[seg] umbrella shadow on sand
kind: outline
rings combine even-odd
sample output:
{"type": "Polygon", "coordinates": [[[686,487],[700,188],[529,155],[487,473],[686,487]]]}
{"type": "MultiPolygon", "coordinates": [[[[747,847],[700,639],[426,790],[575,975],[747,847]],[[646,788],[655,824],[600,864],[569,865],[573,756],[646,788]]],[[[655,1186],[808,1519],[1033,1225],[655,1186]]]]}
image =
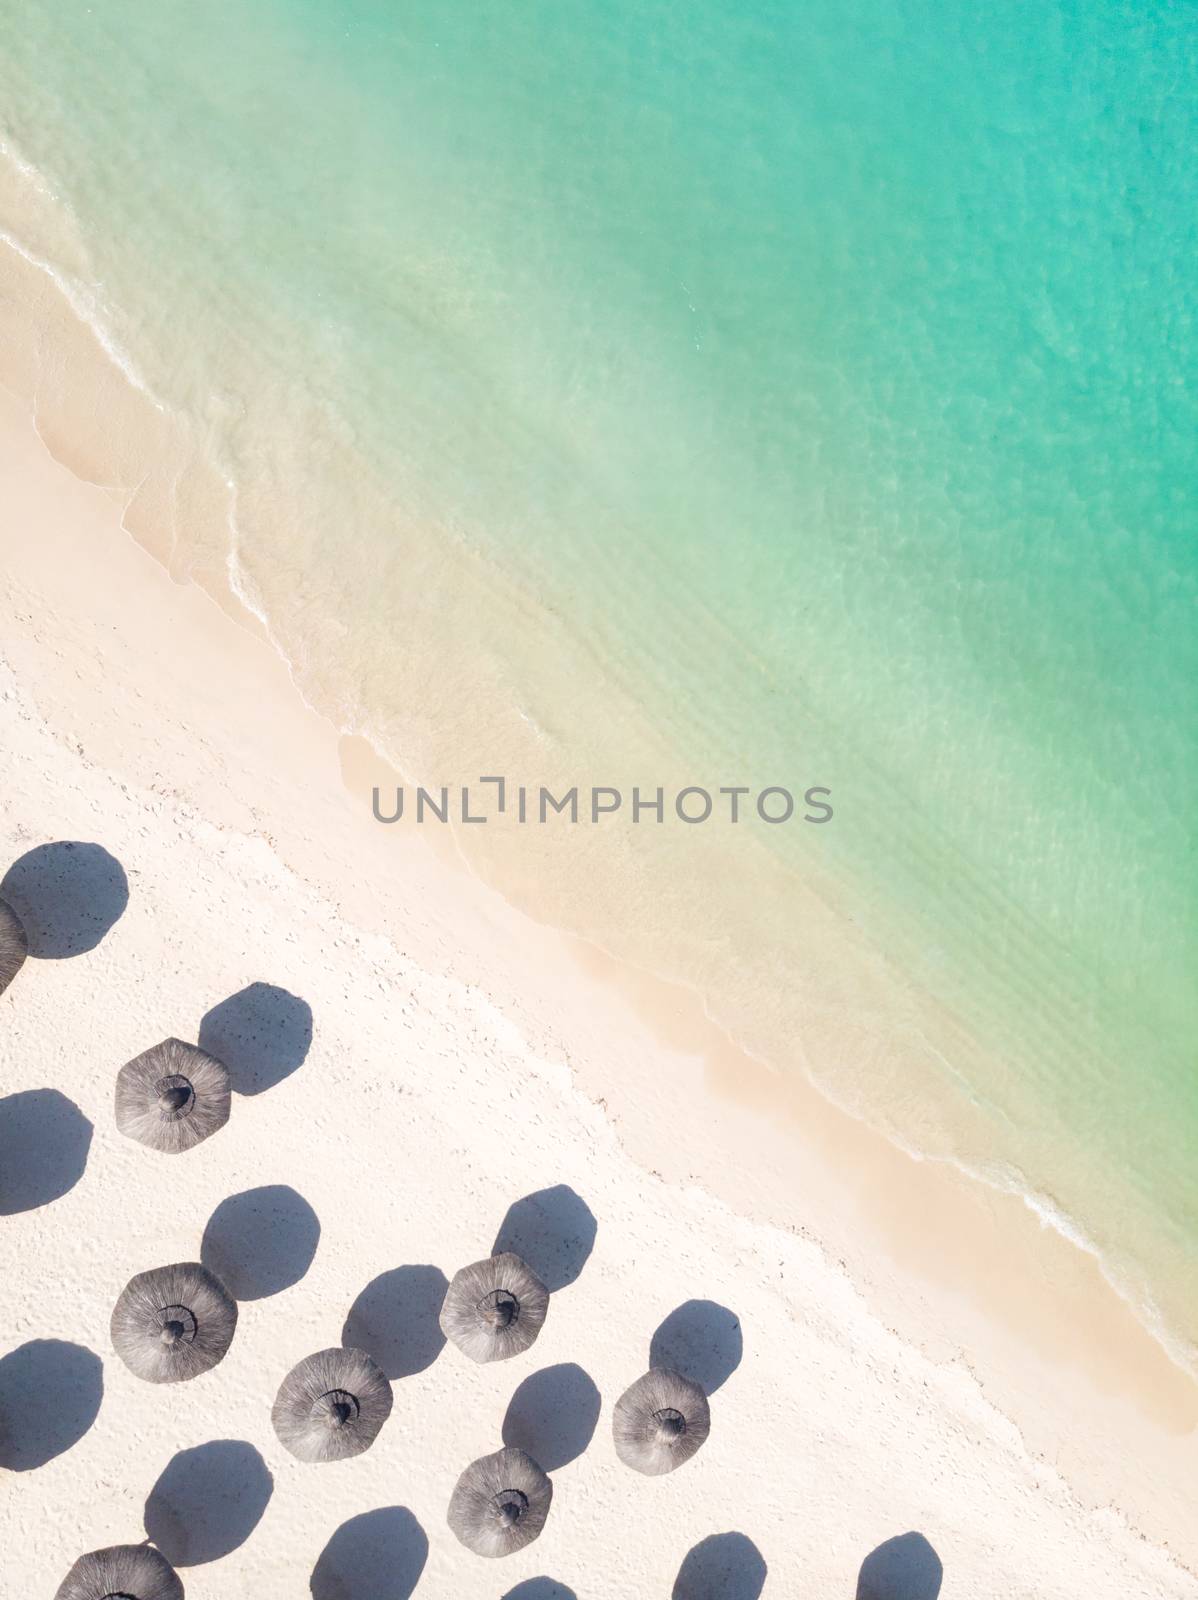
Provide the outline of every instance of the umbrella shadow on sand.
{"type": "Polygon", "coordinates": [[[54,1088],[43,1088],[20,1092],[0,1099],[0,1217],[40,1208],[65,1195],[79,1180],[85,1171],[94,1127],[73,1102],[54,1088]]]}
{"type": "Polygon", "coordinates": [[[597,1220],[583,1199],[569,1186],[559,1184],[531,1194],[513,1203],[504,1217],[492,1248],[493,1255],[511,1252],[522,1258],[551,1293],[566,1287],[578,1278],[593,1248],[597,1230],[597,1220]]]}
{"type": "Polygon", "coordinates": [[[201,1020],[198,1044],[226,1066],[234,1092],[248,1097],[272,1088],[300,1067],[308,1055],[313,1035],[313,1014],[307,1002],[279,987],[257,981],[210,1009],[201,1020]]]}
{"type": "Polygon", "coordinates": [[[191,1566],[218,1560],[244,1544],[260,1520],[273,1493],[273,1479],[257,1449],[243,1440],[218,1440],[178,1452],[167,1465],[147,1497],[144,1514],[145,1533],[173,1566],[191,1566]]]}
{"type": "Polygon", "coordinates": [[[309,1202],[287,1185],[266,1185],[228,1197],[216,1207],[205,1228],[201,1248],[202,1264],[217,1275],[237,1301],[257,1300],[280,1292],[301,1280],[312,1263],[321,1234],[320,1222],[309,1202]]]}
{"type": "Polygon", "coordinates": [[[754,1542],[737,1531],[708,1536],[690,1550],[683,1561],[672,1591],[672,1600],[758,1600],[764,1589],[767,1572],[765,1560],[754,1542]]]}
{"type": "Polygon", "coordinates": [[[449,1284],[443,1272],[435,1266],[408,1264],[384,1272],[370,1282],[355,1299],[344,1324],[341,1343],[347,1348],[363,1349],[391,1380],[422,1372],[437,1359],[446,1342],[438,1320],[449,1284]]]}
{"type": "Polygon", "coordinates": [[[563,1584],[544,1576],[539,1576],[524,1581],[505,1593],[501,1600],[577,1600],[575,1592],[563,1584]]]}
{"type": "Polygon", "coordinates": [[[73,1447],[94,1424],[103,1398],[103,1369],[99,1357],[85,1347],[69,1342],[51,1339],[30,1341],[0,1358],[0,1467],[19,1472],[35,1470],[73,1447]]]}
{"type": "Polygon", "coordinates": [[[942,1590],[943,1566],[935,1550],[922,1534],[912,1531],[885,1541],[867,1556],[860,1569],[856,1594],[857,1600],[936,1600],[942,1590]]]}
{"type": "Polygon", "coordinates": [[[650,1352],[650,1367],[672,1370],[698,1384],[709,1397],[723,1385],[740,1364],[743,1353],[743,1339],[739,1320],[732,1311],[712,1301],[695,1299],[685,1302],[667,1316],[652,1337],[650,1352]]]}
{"type": "Polygon", "coordinates": [[[312,1600],[351,1600],[359,1595],[373,1600],[409,1600],[421,1576],[428,1557],[428,1539],[416,1518],[407,1508],[391,1506],[366,1512],[349,1519],[334,1532],[318,1559],[309,1582],[312,1600]]]}
{"type": "Polygon", "coordinates": [[[74,841],[58,841],[38,846],[13,862],[0,883],[0,898],[11,906],[23,924],[29,956],[38,959],[66,959],[94,950],[124,912],[129,899],[128,882],[121,864],[100,845],[74,841]]]}
{"type": "Polygon", "coordinates": [[[515,1390],[502,1425],[503,1445],[524,1450],[548,1474],[572,1462],[586,1450],[595,1432],[601,1405],[600,1393],[589,1375],[580,1367],[571,1363],[548,1367],[530,1375],[515,1390]]]}

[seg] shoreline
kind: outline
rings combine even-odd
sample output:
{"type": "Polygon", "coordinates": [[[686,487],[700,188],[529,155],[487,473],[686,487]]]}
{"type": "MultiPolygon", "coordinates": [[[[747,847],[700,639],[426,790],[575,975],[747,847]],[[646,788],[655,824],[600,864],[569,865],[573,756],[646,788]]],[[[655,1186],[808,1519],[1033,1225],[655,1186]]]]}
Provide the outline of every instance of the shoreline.
{"type": "Polygon", "coordinates": [[[873,1314],[943,1373],[974,1384],[1021,1428],[1029,1450],[1062,1471],[1083,1505],[1119,1505],[1130,1523],[1192,1565],[1181,1485],[1193,1473],[1194,1383],[1174,1368],[1085,1256],[1036,1221],[1025,1207],[907,1156],[803,1085],[785,1084],[737,1050],[704,1017],[697,997],[620,966],[582,941],[538,927],[457,865],[452,844],[436,851],[400,826],[385,844],[361,799],[382,766],[362,740],[341,736],[303,705],[278,657],[195,586],[172,586],[155,558],[119,530],[119,499],[52,465],[17,402],[6,397],[2,447],[28,515],[47,531],[41,543],[5,531],[6,569],[23,602],[5,650],[22,688],[61,738],[78,733],[89,762],[204,818],[209,826],[267,840],[290,870],[328,894],[342,916],[372,937],[381,932],[400,950],[418,946],[420,966],[479,985],[530,1041],[566,1064],[590,1106],[601,1106],[626,1154],[669,1187],[695,1185],[752,1222],[809,1240],[863,1292],[873,1314]],[[420,910],[386,892],[391,877],[421,889],[420,910]],[[128,694],[143,660],[171,669],[128,694]],[[104,682],[89,681],[86,666],[104,659],[104,682]],[[200,660],[220,664],[210,681],[193,669],[200,660]],[[221,691],[254,682],[254,697],[221,691]],[[122,684],[115,717],[107,693],[122,684]],[[139,637],[120,637],[133,618],[139,637]]]}
{"type": "MultiPolygon", "coordinates": [[[[1036,1220],[1097,1260],[1101,1275],[1183,1372],[1198,1380],[1198,1352],[1188,1337],[1191,1271],[1147,1207],[1137,1212],[1133,1186],[1081,1142],[1052,1144],[1063,1200],[1023,1174],[1037,1168],[995,1157],[991,1136],[1003,1119],[979,1111],[971,1093],[945,1097],[923,1077],[929,1062],[954,1062],[944,1076],[967,1083],[986,1083],[1002,1062],[950,1008],[919,989],[884,939],[867,939],[837,899],[835,882],[815,861],[808,876],[789,865],[781,882],[796,895],[794,922],[812,929],[793,947],[771,949],[765,930],[748,929],[753,983],[742,994],[722,980],[717,939],[708,924],[670,948],[672,971],[660,973],[667,1015],[673,989],[708,996],[718,1049],[733,1035],[738,1059],[784,1061],[811,1084],[819,1105],[830,1101],[852,1120],[868,1123],[915,1160],[944,1165],[1027,1208],[1036,1220]],[[1097,1194],[1095,1180],[1116,1194],[1140,1253],[1119,1258],[1104,1214],[1069,1202],[1097,1194]],[[920,1105],[913,1132],[890,1113],[914,1100],[920,1105]],[[802,984],[763,981],[784,968],[803,975],[802,984]],[[866,1077],[879,1091],[864,1105],[854,1080],[866,1077]],[[777,1000],[793,989],[804,990],[801,1004],[777,1000]]],[[[194,582],[227,614],[272,644],[294,688],[315,712],[337,723],[334,685],[308,682],[295,654],[275,634],[241,558],[237,484],[221,477],[193,422],[167,412],[78,298],[64,297],[64,282],[27,250],[19,253],[9,311],[10,351],[17,392],[37,395],[39,422],[51,453],[86,481],[137,485],[122,496],[125,529],[180,582],[194,582]],[[22,296],[28,296],[36,315],[23,315],[22,296]]],[[[618,948],[633,971],[656,971],[664,917],[649,897],[643,929],[635,917],[612,923],[613,902],[595,894],[604,877],[596,845],[575,862],[560,840],[544,838],[551,864],[525,858],[513,844],[514,824],[485,842],[465,828],[437,846],[456,860],[469,853],[469,870],[519,910],[552,929],[570,923],[583,948],[618,948]],[[573,915],[571,872],[593,900],[585,917],[573,915]]],[[[491,580],[515,615],[530,601],[504,574],[479,570],[467,576],[474,589],[491,580]]],[[[1028,1092],[1002,1112],[1011,1125],[1035,1129],[1046,1106],[1028,1092]]],[[[760,886],[779,865],[753,841],[745,855],[745,880],[760,886]]],[[[664,926],[690,930],[694,898],[665,903],[664,926]]],[[[383,759],[387,730],[364,729],[379,775],[401,781],[383,759]]],[[[699,881],[730,864],[709,850],[695,855],[687,874],[699,881]]],[[[412,760],[418,764],[431,750],[427,726],[435,706],[412,732],[412,760]]],[[[675,846],[658,891],[682,873],[675,846]]],[[[493,692],[494,661],[479,665],[479,682],[493,692]]],[[[618,860],[630,881],[645,858],[618,860]]],[[[807,1088],[797,1082],[784,1092],[802,1102],[807,1088]]],[[[1059,1041],[1068,1008],[1051,1021],[1059,1041]]],[[[462,672],[456,689],[468,691],[471,674],[462,672]]],[[[63,218],[47,189],[55,224],[63,218]]]]}

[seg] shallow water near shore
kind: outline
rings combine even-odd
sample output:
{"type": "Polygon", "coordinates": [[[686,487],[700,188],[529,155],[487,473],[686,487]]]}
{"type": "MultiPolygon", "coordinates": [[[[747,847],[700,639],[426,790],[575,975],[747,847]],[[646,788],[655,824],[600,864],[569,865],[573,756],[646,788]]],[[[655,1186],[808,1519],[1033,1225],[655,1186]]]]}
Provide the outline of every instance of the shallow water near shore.
{"type": "MultiPolygon", "coordinates": [[[[1193,835],[1198,776],[1190,443],[1197,418],[1182,376],[1194,353],[1181,290],[1193,252],[1192,113],[1179,91],[1198,63],[1181,13],[858,6],[831,17],[772,6],[444,6],[424,21],[376,4],[252,4],[223,19],[126,1],[102,9],[1,7],[5,139],[29,170],[14,175],[6,234],[64,281],[223,492],[201,502],[157,485],[175,520],[162,553],[177,574],[230,582],[265,622],[308,699],[420,782],[460,784],[492,771],[536,784],[828,786],[837,814],[827,827],[480,828],[462,839],[471,862],[518,901],[702,992],[712,1015],[777,1072],[802,1072],[910,1149],[959,1161],[1102,1253],[1113,1276],[1183,1355],[1198,1333],[1193,835]]],[[[125,483],[141,483],[129,437],[119,441],[125,483]]]]}

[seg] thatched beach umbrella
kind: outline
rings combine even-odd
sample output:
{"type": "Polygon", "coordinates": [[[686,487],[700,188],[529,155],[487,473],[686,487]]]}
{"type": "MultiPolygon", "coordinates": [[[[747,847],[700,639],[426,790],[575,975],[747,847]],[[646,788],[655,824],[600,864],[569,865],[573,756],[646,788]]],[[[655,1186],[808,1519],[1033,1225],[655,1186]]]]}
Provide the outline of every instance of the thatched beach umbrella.
{"type": "Polygon", "coordinates": [[[220,1129],[229,1118],[231,1094],[229,1074],[221,1062],[197,1046],[170,1038],[146,1051],[122,1067],[116,1080],[115,1113],[117,1127],[122,1133],[157,1151],[173,1154],[189,1150],[220,1129]]]}
{"type": "Polygon", "coordinates": [[[27,954],[27,939],[22,923],[10,906],[0,899],[0,993],[4,992],[22,966],[27,954]]]}
{"type": "Polygon", "coordinates": [[[447,1517],[448,1525],[460,1542],[479,1556],[502,1557],[527,1546],[540,1535],[549,1513],[553,1492],[551,1481],[531,1457],[518,1448],[506,1448],[473,1462],[461,1475],[451,1497],[447,1517]]]}
{"type": "Polygon", "coordinates": [[[549,1302],[549,1291],[518,1254],[505,1252],[467,1266],[456,1274],[447,1290],[439,1321],[445,1336],[474,1361],[481,1363],[505,1359],[524,1352],[534,1343],[543,1325],[549,1302]]]}
{"type": "Polygon", "coordinates": [[[671,1472],[691,1458],[707,1440],[711,1424],[707,1398],[699,1385],[668,1369],[653,1369],[638,1380],[617,1400],[613,1413],[613,1436],[617,1454],[624,1464],[648,1476],[671,1472]]]}
{"type": "Polygon", "coordinates": [[[238,1315],[236,1302],[217,1277],[199,1263],[180,1263],[146,1271],[132,1278],[118,1299],[110,1320],[113,1346],[128,1368],[145,1381],[159,1383],[189,1380],[212,1368],[224,1357],[234,1334],[238,1315]]]}
{"type": "Polygon", "coordinates": [[[283,1380],[272,1410],[272,1422],[279,1439],[290,1452],[302,1461],[317,1463],[352,1458],[369,1448],[390,1414],[393,1400],[391,1385],[382,1371],[364,1351],[337,1347],[319,1352],[302,1360],[283,1380]]]}
{"type": "Polygon", "coordinates": [[[184,1600],[184,1587],[176,1572],[158,1551],[146,1545],[121,1545],[95,1551],[80,1557],[74,1564],[56,1592],[55,1600],[184,1600]]]}

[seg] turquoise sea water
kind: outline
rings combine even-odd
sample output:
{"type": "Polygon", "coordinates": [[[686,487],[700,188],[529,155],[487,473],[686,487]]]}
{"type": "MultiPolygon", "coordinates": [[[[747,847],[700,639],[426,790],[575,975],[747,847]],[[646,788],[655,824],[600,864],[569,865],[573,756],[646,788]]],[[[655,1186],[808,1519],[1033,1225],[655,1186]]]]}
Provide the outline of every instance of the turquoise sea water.
{"type": "MultiPolygon", "coordinates": [[[[85,267],[17,210],[8,232],[82,284],[140,372],[235,486],[236,573],[314,699],[418,774],[444,782],[520,761],[530,777],[830,786],[838,813],[830,827],[552,842],[539,865],[555,915],[704,990],[715,1013],[782,1071],[804,1071],[899,1138],[1026,1189],[1083,1229],[1137,1300],[1154,1301],[1183,1340],[1198,1335],[1198,983],[1194,818],[1198,784],[1193,275],[1198,27],[1188,5],[844,4],[473,1],[409,7],[341,0],[244,0],[237,5],[0,3],[3,136],[46,180],[87,251],[85,267]]],[[[511,863],[479,846],[481,865],[503,882],[511,863]]]]}

